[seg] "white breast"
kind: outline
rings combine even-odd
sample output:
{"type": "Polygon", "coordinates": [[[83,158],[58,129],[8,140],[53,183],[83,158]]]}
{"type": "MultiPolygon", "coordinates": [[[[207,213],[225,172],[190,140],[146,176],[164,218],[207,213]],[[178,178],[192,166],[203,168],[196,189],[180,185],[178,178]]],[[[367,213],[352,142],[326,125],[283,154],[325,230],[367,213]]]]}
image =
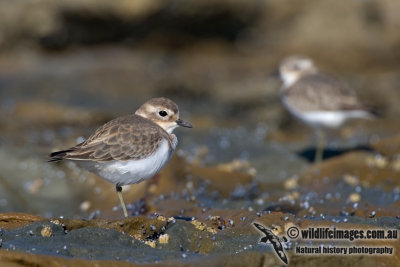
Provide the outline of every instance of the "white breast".
{"type": "Polygon", "coordinates": [[[162,167],[166,164],[172,155],[176,147],[176,143],[174,143],[172,148],[170,148],[167,140],[164,140],[156,151],[151,156],[139,160],[119,161],[115,161],[107,163],[102,162],[96,163],[88,168],[89,170],[98,174],[98,175],[112,183],[117,184],[121,186],[131,184],[138,183],[144,180],[152,177],[160,171],[162,167]]]}
{"type": "Polygon", "coordinates": [[[303,111],[296,109],[295,110],[289,102],[288,104],[287,98],[283,95],[281,99],[284,105],[291,114],[304,123],[312,127],[317,128],[321,127],[328,128],[337,128],[344,124],[347,120],[352,119],[361,118],[370,119],[373,117],[369,113],[363,110],[345,110],[329,111],[323,110],[307,111],[303,111]]]}
{"type": "Polygon", "coordinates": [[[318,127],[320,126],[330,128],[335,128],[339,127],[349,119],[362,118],[368,119],[372,116],[367,112],[362,110],[342,111],[322,111],[306,112],[300,115],[305,122],[310,125],[314,127],[318,127]]]}
{"type": "Polygon", "coordinates": [[[310,126],[316,128],[322,127],[329,128],[337,128],[344,124],[347,120],[357,118],[371,118],[371,116],[368,112],[360,110],[356,110],[352,111],[319,111],[299,112],[291,111],[292,114],[299,119],[310,126]]]}

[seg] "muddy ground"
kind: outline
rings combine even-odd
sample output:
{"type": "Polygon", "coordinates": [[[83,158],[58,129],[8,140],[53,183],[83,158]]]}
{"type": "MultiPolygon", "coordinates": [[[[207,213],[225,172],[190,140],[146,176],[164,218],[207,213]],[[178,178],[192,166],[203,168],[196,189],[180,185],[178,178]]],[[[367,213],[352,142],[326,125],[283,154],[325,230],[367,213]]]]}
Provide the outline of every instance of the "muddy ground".
{"type": "Polygon", "coordinates": [[[269,266],[284,265],[273,248],[272,242],[260,243],[263,234],[254,227],[254,222],[261,224],[279,238],[291,266],[396,266],[400,259],[398,239],[325,240],[290,237],[289,229],[316,227],[356,230],[381,229],[398,233],[400,222],[400,104],[400,37],[398,33],[400,5],[397,0],[375,1],[245,1],[149,1],[38,1],[3,1],[0,5],[0,266],[140,266],[144,265],[197,266],[269,266]],[[159,96],[169,97],[179,104],[181,117],[194,125],[194,129],[177,129],[178,148],[168,165],[155,177],[138,185],[126,186],[123,192],[130,216],[125,220],[113,185],[69,162],[56,164],[47,162],[48,152],[72,146],[89,135],[100,125],[117,116],[134,112],[147,99],[159,96]],[[341,78],[353,87],[363,102],[376,108],[381,116],[373,120],[351,121],[340,129],[329,132],[323,163],[314,164],[315,142],[313,131],[295,120],[282,107],[278,94],[280,82],[276,74],[280,59],[290,54],[305,54],[313,58],[321,70],[341,78]],[[345,254],[300,253],[298,247],[345,247],[394,248],[394,252],[381,255],[365,253],[345,254]]]}

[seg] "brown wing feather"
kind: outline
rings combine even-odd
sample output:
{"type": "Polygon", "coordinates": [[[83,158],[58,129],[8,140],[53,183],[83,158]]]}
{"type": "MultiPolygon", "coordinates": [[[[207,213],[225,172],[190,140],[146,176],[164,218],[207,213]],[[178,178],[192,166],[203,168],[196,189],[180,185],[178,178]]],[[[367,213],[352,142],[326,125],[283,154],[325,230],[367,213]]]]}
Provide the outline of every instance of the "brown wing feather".
{"type": "Polygon", "coordinates": [[[115,160],[121,160],[140,159],[152,154],[160,145],[163,139],[166,138],[169,140],[168,134],[159,126],[147,119],[136,115],[129,115],[117,118],[107,123],[101,127],[91,136],[84,142],[72,148],[65,151],[63,158],[67,159],[100,161],[101,162],[115,160]]]}
{"type": "Polygon", "coordinates": [[[349,110],[360,110],[364,109],[363,105],[358,100],[353,90],[348,85],[341,81],[330,76],[322,74],[316,74],[312,75],[308,75],[302,78],[285,92],[286,99],[293,108],[304,111],[309,111],[322,110],[326,111],[349,110]]]}

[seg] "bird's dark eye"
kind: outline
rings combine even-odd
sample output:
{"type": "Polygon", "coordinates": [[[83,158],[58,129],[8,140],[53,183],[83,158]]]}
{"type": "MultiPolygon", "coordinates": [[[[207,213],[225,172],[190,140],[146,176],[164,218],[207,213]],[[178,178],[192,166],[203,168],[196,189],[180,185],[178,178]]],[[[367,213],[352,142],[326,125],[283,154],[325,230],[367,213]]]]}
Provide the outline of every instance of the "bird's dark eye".
{"type": "Polygon", "coordinates": [[[166,111],[162,110],[163,111],[159,111],[159,115],[162,117],[164,117],[168,115],[166,111]]]}

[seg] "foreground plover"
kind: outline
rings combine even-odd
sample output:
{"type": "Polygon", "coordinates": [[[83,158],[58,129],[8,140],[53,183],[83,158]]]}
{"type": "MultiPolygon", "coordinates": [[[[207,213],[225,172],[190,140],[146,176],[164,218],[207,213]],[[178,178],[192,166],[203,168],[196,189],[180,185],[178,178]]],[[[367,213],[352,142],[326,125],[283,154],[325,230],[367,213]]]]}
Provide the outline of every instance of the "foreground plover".
{"type": "Polygon", "coordinates": [[[153,98],[145,103],[133,114],[119,117],[105,124],[98,129],[85,141],[71,148],[51,153],[49,161],[60,161],[64,159],[73,160],[86,169],[97,174],[106,180],[116,185],[116,189],[125,217],[129,217],[122,197],[122,186],[130,184],[135,184],[152,177],[160,171],[162,167],[166,164],[172,155],[177,145],[177,137],[172,133],[175,128],[179,126],[191,128],[191,124],[180,119],[178,107],[174,102],[166,98],[153,98]]]}
{"type": "Polygon", "coordinates": [[[303,56],[291,56],[284,59],[280,65],[280,75],[283,82],[280,93],[282,102],[288,111],[298,119],[316,130],[318,137],[318,141],[315,160],[321,162],[323,154],[324,139],[323,128],[338,128],[349,119],[356,118],[372,118],[373,116],[366,107],[361,104],[357,98],[354,91],[345,83],[333,77],[320,73],[311,59],[303,56]]]}

